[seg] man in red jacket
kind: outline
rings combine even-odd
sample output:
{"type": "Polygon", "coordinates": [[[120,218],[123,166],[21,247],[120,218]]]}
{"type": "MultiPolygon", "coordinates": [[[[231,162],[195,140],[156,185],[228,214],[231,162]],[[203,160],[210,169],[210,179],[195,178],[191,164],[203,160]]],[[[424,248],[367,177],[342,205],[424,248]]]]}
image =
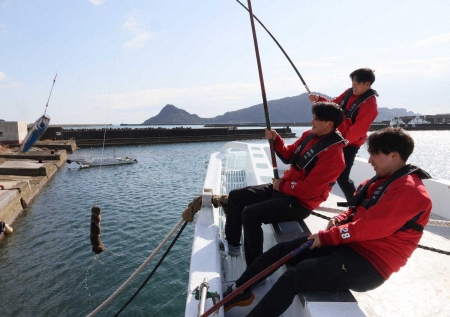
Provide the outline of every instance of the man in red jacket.
{"type": "MultiPolygon", "coordinates": [[[[312,246],[295,257],[290,262],[293,266],[282,275],[265,296],[247,316],[279,316],[289,307],[298,292],[309,290],[342,290],[349,289],[360,292],[371,290],[383,284],[391,275],[405,265],[408,259],[417,247],[422,235],[423,228],[428,222],[432,205],[429,195],[421,179],[431,178],[426,172],[415,166],[405,164],[414,147],[413,139],[400,128],[389,127],[371,134],[368,138],[369,163],[373,166],[376,176],[360,185],[356,194],[349,203],[354,207],[330,220],[326,230],[322,230],[310,236],[278,244],[256,259],[236,282],[236,287],[240,286],[308,240],[313,240],[312,246]]],[[[251,303],[253,296],[251,290],[247,289],[225,305],[227,309],[236,306],[245,306],[251,303]]],[[[231,286],[225,293],[224,297],[233,291],[231,286]]]]}
{"type": "Polygon", "coordinates": [[[343,192],[348,202],[355,192],[355,186],[353,182],[350,178],[350,174],[357,152],[366,140],[368,131],[372,122],[375,120],[378,114],[376,96],[378,96],[377,92],[370,87],[375,82],[375,76],[373,70],[366,68],[362,68],[356,70],[349,75],[352,81],[352,87],[343,92],[341,95],[331,100],[329,100],[322,96],[311,94],[309,98],[311,102],[327,101],[331,101],[340,105],[344,111],[345,117],[344,121],[337,129],[347,141],[344,149],[344,153],[346,168],[336,181],[343,192]]]}
{"type": "Polygon", "coordinates": [[[263,252],[263,232],[261,227],[262,223],[269,223],[298,220],[304,219],[327,198],[332,187],[345,166],[343,155],[343,138],[335,129],[343,121],[343,111],[336,103],[320,102],[312,105],[312,129],[305,132],[297,141],[290,145],[286,145],[280,135],[274,130],[266,130],[266,139],[273,139],[274,149],[282,161],[291,165],[289,170],[279,179],[273,179],[273,184],[246,187],[230,191],[228,198],[228,209],[226,215],[225,232],[229,247],[229,255],[234,256],[240,255],[240,244],[242,228],[243,226],[244,236],[245,258],[248,266],[263,252]]]}

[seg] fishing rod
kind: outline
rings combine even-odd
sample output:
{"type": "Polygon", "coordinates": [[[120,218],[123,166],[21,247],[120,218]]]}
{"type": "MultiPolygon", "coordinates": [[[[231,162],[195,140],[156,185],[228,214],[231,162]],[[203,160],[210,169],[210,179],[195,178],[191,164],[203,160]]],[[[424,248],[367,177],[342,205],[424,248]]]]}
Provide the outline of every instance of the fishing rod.
{"type": "Polygon", "coordinates": [[[255,283],[268,275],[274,271],[294,257],[308,248],[313,244],[314,240],[309,240],[304,243],[297,248],[292,251],[279,260],[274,263],[239,287],[234,290],[231,294],[224,298],[214,305],[202,315],[199,317],[206,317],[208,316],[242,292],[255,283]]]}
{"type": "Polygon", "coordinates": [[[52,92],[52,91],[54,87],[57,75],[57,74],[56,72],[53,82],[49,95],[46,105],[44,113],[44,115],[45,117],[46,113],[51,96],[52,92]]]}
{"type": "MultiPolygon", "coordinates": [[[[252,29],[253,39],[255,50],[260,81],[261,90],[263,101],[264,110],[267,129],[271,131],[271,126],[268,108],[267,100],[265,91],[264,82],[262,71],[257,40],[254,22],[251,4],[251,0],[248,0],[248,11],[250,16],[250,20],[252,29]]],[[[273,142],[273,138],[269,139],[271,156],[274,176],[275,179],[279,179],[277,164],[274,151],[273,142]]]]}
{"type": "MultiPolygon", "coordinates": [[[[254,15],[253,14],[253,18],[260,24],[273,40],[283,53],[291,65],[294,69],[304,86],[309,95],[311,95],[311,92],[303,78],[290,58],[283,48],[271,33],[258,18],[254,15]]],[[[238,0],[236,0],[242,7],[248,11],[250,10],[243,4],[238,0]]]]}

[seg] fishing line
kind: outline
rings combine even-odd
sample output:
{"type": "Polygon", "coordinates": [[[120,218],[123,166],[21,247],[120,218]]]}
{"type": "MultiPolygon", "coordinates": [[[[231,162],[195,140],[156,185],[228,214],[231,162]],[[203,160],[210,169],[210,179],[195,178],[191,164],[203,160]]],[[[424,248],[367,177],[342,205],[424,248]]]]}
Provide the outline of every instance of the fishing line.
{"type": "MultiPolygon", "coordinates": [[[[258,18],[253,14],[253,18],[260,24],[273,40],[283,53],[291,65],[294,69],[304,86],[309,95],[311,95],[311,92],[303,78],[298,70],[288,55],[283,48],[272,34],[258,18]]],[[[248,11],[250,10],[243,4],[238,0],[236,0],[242,7],[248,11]]]]}

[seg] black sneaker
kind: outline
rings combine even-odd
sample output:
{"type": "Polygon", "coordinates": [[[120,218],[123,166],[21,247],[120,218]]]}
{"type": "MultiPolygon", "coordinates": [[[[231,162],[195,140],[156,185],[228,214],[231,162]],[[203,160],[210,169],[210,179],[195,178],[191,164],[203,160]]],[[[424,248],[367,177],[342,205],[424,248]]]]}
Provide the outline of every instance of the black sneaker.
{"type": "MultiPolygon", "coordinates": [[[[251,305],[255,297],[254,293],[249,289],[247,289],[236,296],[224,305],[224,311],[226,312],[232,308],[236,306],[242,306],[240,307],[251,305]]],[[[230,285],[225,292],[224,291],[223,298],[224,298],[231,294],[234,290],[233,285],[230,285]]]]}

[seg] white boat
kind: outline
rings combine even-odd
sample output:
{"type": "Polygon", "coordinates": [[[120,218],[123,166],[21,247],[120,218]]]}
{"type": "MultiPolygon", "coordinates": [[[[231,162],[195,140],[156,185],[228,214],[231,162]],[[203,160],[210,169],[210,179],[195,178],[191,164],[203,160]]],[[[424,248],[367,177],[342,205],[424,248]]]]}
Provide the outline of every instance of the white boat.
{"type": "Polygon", "coordinates": [[[425,116],[424,118],[419,117],[421,116],[416,116],[416,117],[408,122],[408,124],[412,125],[413,126],[423,124],[431,124],[431,122],[425,120],[425,116]]]}
{"type": "Polygon", "coordinates": [[[127,164],[133,164],[137,163],[137,160],[131,157],[109,157],[105,158],[101,158],[81,159],[74,158],[76,159],[68,159],[67,162],[68,164],[74,163],[78,164],[78,168],[82,169],[84,168],[104,166],[120,165],[127,164]]]}
{"type": "Polygon", "coordinates": [[[390,122],[390,126],[399,127],[404,127],[408,125],[399,117],[394,117],[390,122]]]}
{"type": "MultiPolygon", "coordinates": [[[[243,257],[231,257],[227,255],[227,248],[220,252],[219,241],[224,238],[224,217],[221,208],[214,208],[210,198],[214,194],[225,194],[234,188],[271,182],[273,174],[268,144],[256,144],[237,142],[230,142],[223,146],[220,152],[213,153],[210,158],[202,194],[202,206],[197,215],[192,249],[187,301],[186,300],[185,317],[199,316],[213,306],[213,299],[196,300],[192,292],[207,280],[210,293],[217,292],[222,300],[223,291],[245,270],[245,261],[243,257]]],[[[407,316],[449,316],[450,308],[450,263],[448,255],[438,253],[419,248],[413,254],[406,265],[381,286],[374,290],[362,293],[348,291],[340,292],[323,292],[319,294],[299,294],[287,311],[283,313],[283,317],[306,316],[310,317],[407,316]],[[323,298],[313,298],[320,294],[323,298]]],[[[450,220],[450,181],[436,179],[424,180],[433,202],[432,218],[450,220]]],[[[420,245],[431,247],[450,252],[450,228],[433,226],[429,223],[426,227],[420,245]]],[[[240,317],[246,315],[270,288],[277,279],[286,269],[282,266],[268,278],[266,284],[253,290],[257,298],[249,307],[234,307],[225,314],[223,307],[210,316],[240,317]]],[[[303,234],[298,222],[285,222],[280,226],[264,225],[264,251],[276,244],[277,234],[303,234]]],[[[336,202],[345,200],[339,188],[335,186],[328,199],[315,211],[331,218],[337,211],[336,202]]],[[[356,158],[351,175],[356,184],[374,176],[373,168],[364,159],[356,158]]],[[[313,233],[326,227],[327,220],[311,215],[304,221],[313,233]]],[[[280,176],[289,167],[277,159],[280,176]]]]}

